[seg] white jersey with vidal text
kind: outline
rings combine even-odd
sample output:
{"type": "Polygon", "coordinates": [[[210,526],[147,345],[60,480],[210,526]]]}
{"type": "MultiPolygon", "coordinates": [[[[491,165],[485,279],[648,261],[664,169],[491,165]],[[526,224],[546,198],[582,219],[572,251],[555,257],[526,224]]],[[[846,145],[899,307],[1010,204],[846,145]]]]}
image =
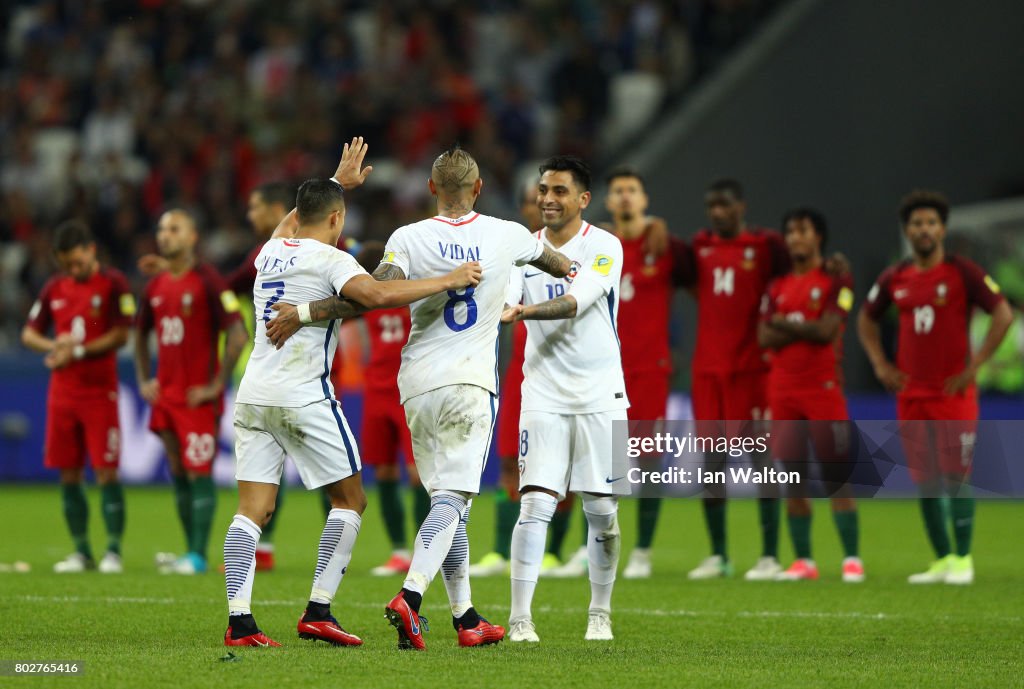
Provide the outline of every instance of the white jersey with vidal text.
{"type": "MultiPolygon", "coordinates": [[[[629,408],[625,389],[617,327],[617,319],[623,252],[621,241],[609,232],[584,222],[575,237],[556,249],[572,261],[572,271],[564,278],[555,278],[532,267],[515,270],[509,284],[508,303],[537,304],[568,294],[577,298],[578,314],[570,320],[526,320],[528,334],[525,357],[521,410],[571,414],[585,414],[629,408]]],[[[539,234],[543,242],[550,247],[543,229],[539,234]]]]}
{"type": "Polygon", "coordinates": [[[481,262],[483,276],[478,286],[438,294],[411,304],[411,332],[403,351],[398,383],[402,401],[444,386],[460,384],[477,385],[497,395],[497,339],[509,276],[513,268],[537,259],[543,251],[542,245],[525,227],[516,223],[472,212],[459,218],[434,217],[398,228],[387,242],[383,263],[400,267],[409,280],[441,276],[468,261],[481,262]]]}
{"type": "Polygon", "coordinates": [[[255,327],[254,347],[238,389],[237,403],[283,407],[301,407],[320,400],[335,398],[330,375],[337,345],[337,321],[311,324],[301,328],[278,349],[266,337],[266,323],[276,315],[272,308],[277,302],[300,304],[338,295],[345,284],[353,277],[368,274],[350,254],[311,238],[277,239],[269,240],[255,259],[257,274],[254,287],[255,327]]]}

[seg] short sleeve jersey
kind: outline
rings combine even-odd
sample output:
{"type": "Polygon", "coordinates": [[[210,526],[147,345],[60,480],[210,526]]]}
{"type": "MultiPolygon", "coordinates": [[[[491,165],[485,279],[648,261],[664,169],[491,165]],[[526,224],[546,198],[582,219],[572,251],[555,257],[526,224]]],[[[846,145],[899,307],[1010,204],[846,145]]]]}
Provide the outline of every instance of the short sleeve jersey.
{"type": "MultiPolygon", "coordinates": [[[[100,268],[87,281],[79,282],[67,275],[58,275],[48,281],[30,311],[27,325],[41,334],[46,334],[52,325],[54,336],[71,335],[78,344],[86,344],[105,334],[115,327],[130,327],[136,311],[136,302],[122,273],[110,268],[100,268]]],[[[52,399],[67,399],[106,396],[117,390],[116,352],[111,351],[101,356],[84,358],[52,372],[49,393],[52,399]]]]}
{"type": "Polygon", "coordinates": [[[478,286],[437,294],[410,305],[411,329],[403,354],[398,383],[402,401],[444,386],[456,384],[476,385],[498,394],[497,341],[500,317],[505,304],[505,293],[511,269],[537,259],[543,251],[542,245],[520,224],[472,212],[459,218],[435,217],[404,226],[395,231],[387,243],[383,263],[398,266],[410,280],[441,276],[468,261],[480,261],[484,275],[478,286]]]}
{"type": "Polygon", "coordinates": [[[791,265],[781,234],[771,230],[752,228],[740,232],[736,237],[727,239],[707,230],[700,231],[691,241],[693,264],[692,282],[698,306],[698,319],[693,367],[694,373],[728,373],[765,371],[768,367],[766,353],[759,347],[756,334],[761,301],[771,279],[787,273],[791,265]]]}
{"type": "Polygon", "coordinates": [[[139,314],[138,336],[145,337],[150,330],[155,330],[157,342],[157,379],[160,384],[160,399],[170,404],[186,404],[186,392],[190,387],[208,384],[219,371],[219,338],[221,333],[240,320],[237,298],[211,266],[199,264],[178,277],[166,271],[152,279],[146,288],[139,314]]]}
{"type": "Polygon", "coordinates": [[[976,263],[958,256],[947,256],[945,260],[932,268],[921,270],[911,261],[904,261],[884,271],[869,291],[865,308],[871,318],[880,319],[890,305],[895,304],[899,314],[897,366],[910,377],[901,395],[909,397],[942,396],[945,380],[963,370],[969,358],[969,325],[971,313],[976,306],[990,313],[1004,298],[1000,293],[998,285],[976,263]]]}
{"type": "Polygon", "coordinates": [[[311,238],[275,238],[265,244],[256,259],[257,274],[254,287],[255,333],[253,350],[240,383],[237,398],[238,403],[282,407],[302,407],[321,400],[334,398],[331,371],[337,349],[337,321],[314,323],[298,329],[279,350],[268,340],[265,327],[275,313],[273,306],[278,302],[301,304],[338,295],[350,279],[368,273],[347,253],[311,238]]]}
{"type": "MultiPolygon", "coordinates": [[[[803,322],[820,320],[826,314],[837,314],[845,322],[854,300],[852,281],[849,276],[841,278],[831,276],[819,267],[801,275],[790,273],[777,279],[770,284],[762,307],[762,317],[767,320],[780,313],[789,321],[803,322]]],[[[797,340],[771,353],[772,386],[787,390],[802,390],[841,386],[842,336],[829,343],[817,343],[806,340],[797,340]]]]}
{"type": "MultiPolygon", "coordinates": [[[[556,249],[571,259],[573,268],[566,278],[555,278],[532,267],[523,268],[510,286],[509,299],[518,301],[517,295],[521,293],[523,305],[535,304],[578,291],[599,288],[601,296],[570,320],[526,320],[528,334],[525,355],[522,410],[570,414],[593,413],[629,408],[625,389],[617,324],[623,257],[622,243],[613,234],[584,222],[579,232],[572,239],[556,249]]],[[[547,243],[543,229],[539,235],[547,243]]]]}

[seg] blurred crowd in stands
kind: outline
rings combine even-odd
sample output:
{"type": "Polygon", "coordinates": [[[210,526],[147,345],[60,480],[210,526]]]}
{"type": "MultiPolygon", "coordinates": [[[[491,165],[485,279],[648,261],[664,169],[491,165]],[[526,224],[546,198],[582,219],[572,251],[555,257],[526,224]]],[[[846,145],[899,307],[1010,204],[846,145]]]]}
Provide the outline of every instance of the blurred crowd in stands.
{"type": "Polygon", "coordinates": [[[0,9],[0,205],[0,349],[12,346],[32,298],[54,269],[48,233],[61,219],[86,218],[111,262],[137,281],[135,258],[154,249],[154,221],[163,209],[181,205],[199,214],[205,258],[225,267],[239,261],[254,240],[245,220],[246,197],[255,186],[268,181],[295,180],[332,173],[342,142],[355,134],[367,137],[375,170],[370,187],[354,198],[346,230],[351,236],[384,238],[398,225],[430,213],[424,180],[434,155],[455,141],[464,144],[480,162],[487,185],[480,209],[513,217],[524,170],[536,159],[556,152],[577,154],[599,165],[701,76],[714,68],[781,0],[523,0],[355,2],[336,0],[5,0],[0,9]]]}

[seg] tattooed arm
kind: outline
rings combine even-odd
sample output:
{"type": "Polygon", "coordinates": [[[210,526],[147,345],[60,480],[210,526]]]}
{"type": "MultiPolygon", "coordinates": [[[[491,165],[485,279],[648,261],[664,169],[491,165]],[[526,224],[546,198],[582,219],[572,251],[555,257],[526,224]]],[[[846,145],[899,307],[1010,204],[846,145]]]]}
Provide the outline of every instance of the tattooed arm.
{"type": "Polygon", "coordinates": [[[526,306],[520,305],[508,306],[502,314],[502,322],[509,323],[522,320],[549,320],[570,319],[576,317],[578,304],[574,296],[570,295],[565,295],[551,300],[526,306]]]}
{"type": "Polygon", "coordinates": [[[444,276],[414,280],[407,280],[402,269],[390,264],[381,264],[372,277],[363,273],[348,280],[341,289],[341,296],[334,296],[298,306],[277,303],[272,307],[278,314],[266,324],[267,337],[278,348],[304,324],[346,318],[375,308],[389,308],[407,305],[443,291],[478,285],[482,275],[481,264],[469,261],[444,276]]]}
{"type": "Polygon", "coordinates": [[[571,271],[571,261],[564,255],[546,246],[545,246],[542,254],[536,259],[528,264],[556,277],[564,277],[571,271]]]}

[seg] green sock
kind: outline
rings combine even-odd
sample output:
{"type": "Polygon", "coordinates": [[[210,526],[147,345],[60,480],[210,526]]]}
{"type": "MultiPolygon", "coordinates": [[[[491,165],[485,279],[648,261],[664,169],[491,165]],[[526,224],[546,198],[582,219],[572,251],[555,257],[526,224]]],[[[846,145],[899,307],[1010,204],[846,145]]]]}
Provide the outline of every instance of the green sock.
{"type": "Polygon", "coordinates": [[[284,501],[284,492],[283,475],[282,480],[278,487],[277,496],[276,494],[274,512],[267,524],[262,527],[262,531],[260,539],[261,544],[271,544],[273,535],[276,525],[277,519],[284,501]]]}
{"type": "MultiPolygon", "coordinates": [[[[561,560],[561,555],[562,547],[570,525],[571,509],[556,509],[556,510],[549,524],[549,540],[546,552],[553,554],[561,560]]],[[[586,541],[586,528],[584,528],[584,544],[586,541]]]]}
{"type": "Polygon", "coordinates": [[[656,497],[647,497],[638,499],[638,538],[636,547],[646,549],[651,547],[656,527],[661,504],[661,499],[656,497]]]}
{"type": "Polygon", "coordinates": [[[959,490],[957,496],[950,499],[950,508],[957,555],[964,556],[970,554],[975,510],[975,499],[969,486],[963,485],[959,490]]]}
{"type": "Polygon", "coordinates": [[[720,556],[727,561],[726,542],[726,502],[722,499],[704,499],[703,507],[706,525],[711,543],[712,553],[720,556]]]}
{"type": "Polygon", "coordinates": [[[859,557],[859,538],[858,511],[855,509],[847,511],[833,511],[833,519],[841,541],[844,557],[859,557]]]}
{"type": "Polygon", "coordinates": [[[93,556],[89,542],[87,530],[88,524],[88,505],[83,486],[79,483],[61,485],[64,515],[77,552],[91,560],[93,556]]]}
{"type": "Polygon", "coordinates": [[[125,524],[125,504],[123,488],[119,481],[101,486],[101,497],[103,516],[108,536],[108,543],[107,550],[120,555],[120,546],[125,524]]]}
{"type": "Polygon", "coordinates": [[[407,545],[405,527],[405,511],[400,492],[400,483],[396,480],[378,480],[378,487],[381,509],[381,513],[387,534],[393,550],[400,549],[405,549],[407,545]]]}
{"type": "Polygon", "coordinates": [[[187,475],[178,476],[172,475],[172,483],[177,511],[185,535],[186,543],[188,543],[191,537],[192,517],[192,504],[191,485],[187,475]]]}
{"type": "Polygon", "coordinates": [[[928,538],[938,559],[943,558],[950,554],[951,549],[944,516],[943,500],[939,498],[920,498],[920,507],[928,538]]]}
{"type": "Polygon", "coordinates": [[[216,506],[216,490],[211,476],[198,476],[191,482],[192,506],[191,532],[189,540],[189,551],[200,555],[205,559],[207,555],[207,548],[216,506]]]}
{"type": "Polygon", "coordinates": [[[798,515],[788,514],[787,519],[790,533],[796,557],[799,559],[811,559],[811,545],[810,541],[811,523],[812,519],[811,515],[798,515]]]}
{"type": "Polygon", "coordinates": [[[417,531],[425,520],[430,510],[430,497],[425,488],[418,486],[413,491],[414,495],[413,502],[413,514],[417,531]]]}
{"type": "Polygon", "coordinates": [[[520,505],[518,501],[511,500],[504,489],[498,489],[496,496],[496,517],[495,540],[495,551],[502,555],[506,560],[510,559],[512,533],[519,515],[520,505]]]}
{"type": "Polygon", "coordinates": [[[760,498],[758,502],[759,512],[759,520],[762,538],[762,556],[777,558],[778,552],[780,509],[780,500],[776,498],[760,498]]]}

